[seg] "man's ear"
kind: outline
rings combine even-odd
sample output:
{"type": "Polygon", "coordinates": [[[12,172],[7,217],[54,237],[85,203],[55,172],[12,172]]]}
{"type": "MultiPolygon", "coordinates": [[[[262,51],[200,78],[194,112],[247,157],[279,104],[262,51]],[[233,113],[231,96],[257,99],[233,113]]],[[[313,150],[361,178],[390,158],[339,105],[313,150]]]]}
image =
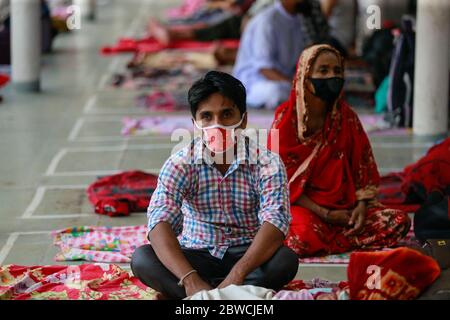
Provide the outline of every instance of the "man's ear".
{"type": "Polygon", "coordinates": [[[243,121],[241,125],[241,127],[244,131],[247,127],[248,121],[248,114],[246,111],[243,116],[243,121]]]}

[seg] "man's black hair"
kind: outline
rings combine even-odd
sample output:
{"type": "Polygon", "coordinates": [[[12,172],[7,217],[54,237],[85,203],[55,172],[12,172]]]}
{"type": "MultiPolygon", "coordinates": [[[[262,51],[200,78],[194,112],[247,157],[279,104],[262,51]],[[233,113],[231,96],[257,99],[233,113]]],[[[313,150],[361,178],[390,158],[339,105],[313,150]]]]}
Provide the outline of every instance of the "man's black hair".
{"type": "Polygon", "coordinates": [[[231,100],[239,110],[242,116],[246,111],[246,90],[244,86],[240,81],[229,74],[217,71],[210,71],[202,78],[193,84],[188,93],[188,100],[191,110],[192,115],[195,119],[199,104],[213,94],[218,93],[231,100]]]}

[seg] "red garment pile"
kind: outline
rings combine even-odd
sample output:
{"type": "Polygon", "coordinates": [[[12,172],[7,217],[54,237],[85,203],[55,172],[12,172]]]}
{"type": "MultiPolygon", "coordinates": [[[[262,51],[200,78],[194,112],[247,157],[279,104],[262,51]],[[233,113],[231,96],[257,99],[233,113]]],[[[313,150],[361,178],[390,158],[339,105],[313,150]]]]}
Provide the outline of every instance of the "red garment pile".
{"type": "Polygon", "coordinates": [[[101,178],[87,188],[87,194],[90,202],[94,205],[96,213],[111,216],[109,217],[120,216],[127,216],[133,212],[145,212],[148,206],[152,194],[156,188],[158,177],[141,171],[131,171],[101,178]]]}

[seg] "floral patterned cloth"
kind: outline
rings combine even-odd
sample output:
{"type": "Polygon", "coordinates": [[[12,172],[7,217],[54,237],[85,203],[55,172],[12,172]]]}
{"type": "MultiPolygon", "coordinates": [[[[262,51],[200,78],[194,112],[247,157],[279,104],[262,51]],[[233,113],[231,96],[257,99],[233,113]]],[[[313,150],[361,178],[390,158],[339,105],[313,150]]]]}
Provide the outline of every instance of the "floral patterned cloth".
{"type": "Polygon", "coordinates": [[[287,285],[275,295],[275,298],[279,300],[349,300],[350,290],[348,282],[343,281],[339,282],[333,282],[318,278],[316,278],[310,281],[294,280],[287,285]]]}
{"type": "MultiPolygon", "coordinates": [[[[303,258],[299,259],[300,264],[349,264],[350,260],[351,252],[347,252],[345,253],[328,255],[318,256],[303,258]]],[[[405,238],[399,241],[396,246],[401,247],[420,247],[420,242],[416,239],[412,225],[410,230],[405,238]]],[[[382,251],[389,251],[394,250],[393,248],[383,248],[382,251]]]]}
{"type": "Polygon", "coordinates": [[[146,237],[147,229],[145,225],[139,226],[113,227],[96,227],[88,226],[65,229],[53,232],[54,242],[59,247],[61,251],[55,258],[56,261],[71,261],[82,260],[94,262],[125,263],[129,263],[132,255],[136,248],[149,243],[146,237]]]}
{"type": "MultiPolygon", "coordinates": [[[[158,293],[152,289],[145,286],[140,281],[118,266],[107,264],[86,264],[77,266],[37,266],[29,267],[14,265],[0,266],[0,300],[158,300],[158,293]]],[[[348,284],[345,282],[335,283],[319,279],[308,281],[296,280],[292,282],[276,295],[277,300],[347,300],[349,292],[348,284]]]]}
{"type": "Polygon", "coordinates": [[[44,266],[26,267],[14,265],[0,266],[0,300],[155,300],[157,295],[155,291],[142,284],[137,278],[133,277],[127,272],[115,265],[101,264],[87,264],[78,266],[44,266]]]}

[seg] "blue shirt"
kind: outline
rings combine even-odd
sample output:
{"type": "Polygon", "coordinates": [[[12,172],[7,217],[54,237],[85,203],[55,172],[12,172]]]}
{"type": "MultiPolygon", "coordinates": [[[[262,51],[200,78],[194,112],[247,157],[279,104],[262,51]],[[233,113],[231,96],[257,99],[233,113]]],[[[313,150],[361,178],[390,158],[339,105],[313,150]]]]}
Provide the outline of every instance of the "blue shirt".
{"type": "Polygon", "coordinates": [[[264,222],[270,223],[286,235],[291,221],[289,195],[286,170],[279,156],[251,141],[245,148],[238,148],[238,155],[231,165],[227,173],[223,176],[214,165],[210,157],[199,159],[200,152],[192,152],[201,149],[203,144],[200,138],[193,143],[170,157],[163,167],[158,180],[158,185],[152,196],[148,210],[148,230],[150,231],[160,222],[170,223],[175,232],[179,233],[182,224],[182,230],[178,238],[182,247],[197,249],[208,249],[212,256],[222,259],[229,247],[250,244],[264,222]]]}
{"type": "Polygon", "coordinates": [[[281,3],[278,1],[267,8],[252,19],[247,26],[242,36],[236,64],[233,73],[235,77],[242,81],[247,90],[251,90],[251,86],[256,82],[263,80],[267,80],[259,71],[264,68],[275,69],[291,79],[295,74],[297,63],[301,53],[305,47],[307,42],[302,25],[302,19],[305,19],[300,15],[292,15],[285,10],[281,3]]]}

